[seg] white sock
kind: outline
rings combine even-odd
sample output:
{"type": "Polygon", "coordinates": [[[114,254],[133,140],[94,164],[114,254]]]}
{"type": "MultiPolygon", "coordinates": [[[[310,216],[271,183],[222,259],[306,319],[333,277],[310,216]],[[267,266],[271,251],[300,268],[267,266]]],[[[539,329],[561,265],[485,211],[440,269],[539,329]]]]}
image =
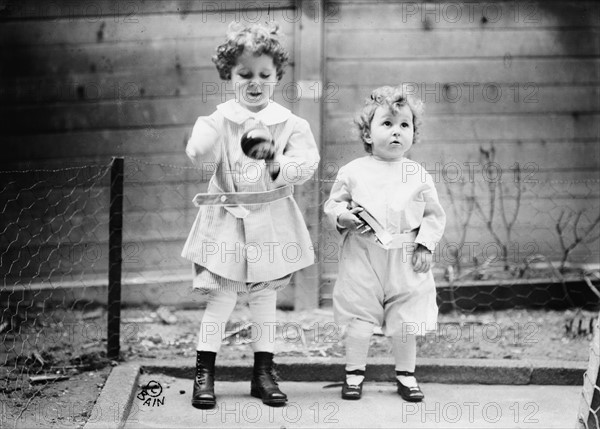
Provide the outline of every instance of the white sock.
{"type": "Polygon", "coordinates": [[[399,375],[395,378],[399,381],[405,386],[410,388],[411,387],[418,387],[417,379],[413,376],[401,376],[399,375]]]}
{"type": "Polygon", "coordinates": [[[356,386],[360,385],[363,381],[365,376],[361,375],[351,374],[346,374],[346,383],[350,386],[356,386]]]}

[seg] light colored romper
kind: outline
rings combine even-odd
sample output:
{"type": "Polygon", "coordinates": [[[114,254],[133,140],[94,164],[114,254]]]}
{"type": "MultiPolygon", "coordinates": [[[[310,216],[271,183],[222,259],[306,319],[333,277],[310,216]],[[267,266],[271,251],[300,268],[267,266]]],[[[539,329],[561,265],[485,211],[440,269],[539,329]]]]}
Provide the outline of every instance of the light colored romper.
{"type": "Polygon", "coordinates": [[[352,161],[340,169],[324,209],[330,220],[342,234],[341,246],[339,254],[339,272],[333,293],[335,321],[344,326],[355,318],[381,326],[386,335],[421,334],[436,329],[437,311],[435,284],[431,270],[425,273],[417,273],[413,271],[412,256],[416,244],[422,244],[433,252],[443,233],[445,225],[445,213],[439,202],[437,193],[432,178],[421,165],[405,158],[396,162],[379,161],[371,155],[352,161]],[[337,223],[338,216],[346,211],[351,201],[366,209],[392,236],[393,240],[387,247],[377,241],[373,233],[362,234],[341,229],[337,223]]]}

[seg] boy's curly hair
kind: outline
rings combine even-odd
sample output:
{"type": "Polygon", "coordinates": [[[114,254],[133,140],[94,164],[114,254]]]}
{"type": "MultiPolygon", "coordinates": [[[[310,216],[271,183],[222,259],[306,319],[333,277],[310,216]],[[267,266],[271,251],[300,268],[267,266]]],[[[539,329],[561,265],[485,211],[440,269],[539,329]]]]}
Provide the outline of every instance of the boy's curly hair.
{"type": "Polygon", "coordinates": [[[267,27],[259,24],[246,25],[240,23],[232,22],[228,27],[226,42],[218,46],[212,60],[215,64],[221,79],[226,80],[231,80],[231,69],[236,66],[238,58],[247,49],[255,55],[258,56],[263,54],[271,56],[276,69],[278,81],[282,78],[284,71],[289,59],[289,54],[283,46],[280,40],[279,24],[273,23],[267,27]]]}
{"type": "Polygon", "coordinates": [[[365,140],[370,136],[370,128],[376,109],[381,106],[387,106],[390,110],[394,111],[403,106],[407,105],[410,109],[413,115],[413,126],[414,130],[413,145],[419,141],[420,133],[420,128],[424,107],[422,101],[414,97],[403,84],[395,87],[387,86],[380,87],[374,90],[369,97],[366,98],[364,105],[359,115],[355,120],[357,126],[366,152],[372,153],[372,145],[365,140]]]}

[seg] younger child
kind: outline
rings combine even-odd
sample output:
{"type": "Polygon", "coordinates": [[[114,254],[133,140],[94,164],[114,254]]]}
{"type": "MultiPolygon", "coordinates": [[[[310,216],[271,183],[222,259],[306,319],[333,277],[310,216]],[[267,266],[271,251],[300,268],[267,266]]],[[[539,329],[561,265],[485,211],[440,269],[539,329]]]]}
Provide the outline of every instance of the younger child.
{"type": "Polygon", "coordinates": [[[324,208],[326,213],[342,235],[338,276],[333,296],[336,323],[347,326],[345,342],[346,350],[346,377],[342,390],[342,399],[361,399],[362,389],[370,339],[375,325],[381,326],[386,336],[392,337],[398,392],[404,400],[416,402],[421,401],[424,396],[414,376],[416,361],[416,336],[436,328],[437,310],[435,286],[431,269],[432,253],[442,236],[445,224],[445,214],[439,202],[432,178],[419,164],[404,157],[406,153],[417,140],[423,105],[399,87],[386,87],[375,89],[367,100],[357,121],[367,156],[356,159],[341,168],[324,208]],[[375,219],[367,223],[361,219],[366,213],[375,219]]]}
{"type": "Polygon", "coordinates": [[[319,160],[317,146],[307,122],[271,100],[275,87],[281,78],[289,57],[280,42],[277,27],[269,28],[259,25],[245,26],[231,23],[226,42],[219,46],[213,60],[221,78],[232,82],[235,98],[219,105],[212,115],[198,118],[185,152],[198,167],[214,172],[208,187],[208,193],[197,195],[194,200],[199,211],[181,255],[194,262],[195,272],[193,287],[208,292],[209,297],[201,325],[197,349],[196,375],[193,386],[192,405],[198,408],[213,408],[216,403],[214,388],[215,357],[220,347],[226,323],[235,306],[238,294],[247,294],[253,322],[254,367],[250,393],[272,407],[284,405],[288,398],[278,387],[273,374],[274,329],[276,321],[276,291],[289,284],[292,273],[314,263],[312,244],[302,215],[292,195],[292,186],[302,184],[313,175],[319,160]]]}

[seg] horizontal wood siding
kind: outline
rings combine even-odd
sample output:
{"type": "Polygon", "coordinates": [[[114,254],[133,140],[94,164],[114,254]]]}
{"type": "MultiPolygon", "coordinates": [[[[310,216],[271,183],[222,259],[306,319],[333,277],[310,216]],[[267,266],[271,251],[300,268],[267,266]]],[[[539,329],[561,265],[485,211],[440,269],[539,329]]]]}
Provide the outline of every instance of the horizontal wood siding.
{"type": "MultiPolygon", "coordinates": [[[[180,257],[181,248],[197,212],[190,201],[195,194],[206,190],[207,175],[203,176],[193,168],[183,152],[196,117],[212,113],[216,105],[232,97],[231,90],[219,77],[211,58],[217,45],[223,42],[229,21],[255,22],[273,20],[280,24],[292,61],[276,91],[274,99],[292,110],[296,95],[294,83],[294,33],[298,17],[293,1],[272,3],[227,1],[99,1],[83,4],[64,0],[46,1],[5,1],[0,8],[0,129],[3,151],[1,170],[54,170],[83,165],[107,166],[113,156],[125,156],[124,235],[124,268],[130,272],[189,270],[189,262],[180,257]]],[[[73,280],[84,275],[99,275],[107,270],[108,216],[108,175],[95,183],[73,179],[78,170],[51,173],[2,173],[4,190],[0,194],[2,224],[7,226],[3,236],[2,273],[7,281],[23,281],[28,278],[73,280]]]]}
{"type": "MultiPolygon", "coordinates": [[[[352,122],[367,95],[378,86],[406,83],[414,94],[426,102],[422,141],[411,150],[410,157],[422,163],[434,176],[441,199],[448,212],[448,225],[443,247],[460,239],[468,198],[471,194],[470,184],[460,185],[460,179],[470,181],[468,163],[479,163],[473,173],[477,199],[487,217],[490,204],[487,183],[483,175],[480,148],[495,148],[495,161],[502,169],[507,214],[511,215],[516,208],[515,163],[521,165],[523,178],[534,179],[524,183],[518,218],[511,237],[517,246],[535,245],[537,250],[552,260],[562,255],[555,227],[561,213],[584,211],[580,228],[595,220],[599,209],[598,175],[600,163],[599,129],[600,117],[600,80],[599,9],[596,3],[569,1],[530,2],[391,2],[341,1],[334,4],[336,22],[326,24],[326,65],[324,134],[322,200],[326,199],[338,168],[365,153],[352,122]]],[[[482,216],[477,212],[472,215],[466,240],[479,243],[479,251],[493,240],[482,216]]],[[[598,241],[579,246],[572,259],[582,262],[599,262],[598,241]]],[[[320,256],[336,254],[338,236],[326,222],[320,256]]],[[[493,225],[501,238],[506,240],[498,200],[493,225]]],[[[322,265],[325,279],[336,275],[337,264],[334,259],[322,265]]],[[[518,263],[528,254],[522,251],[513,262],[518,263]]]]}
{"type": "MultiPolygon", "coordinates": [[[[438,191],[449,215],[445,244],[458,241],[470,185],[461,185],[456,175],[457,165],[462,178],[469,178],[466,163],[481,162],[480,148],[496,150],[495,161],[503,168],[507,213],[515,209],[514,166],[519,162],[525,179],[519,217],[511,238],[522,248],[532,242],[551,260],[561,256],[554,226],[563,211],[585,211],[580,224],[587,225],[599,210],[598,172],[599,168],[600,79],[599,10],[594,1],[509,2],[495,1],[470,3],[370,1],[327,1],[320,16],[308,15],[324,21],[324,80],[322,84],[322,171],[309,189],[319,188],[320,202],[298,190],[310,229],[318,239],[320,271],[328,279],[337,272],[337,234],[313,212],[325,201],[339,167],[364,154],[352,121],[367,94],[377,86],[409,83],[414,93],[426,102],[422,139],[409,155],[425,165],[438,181],[438,191]]],[[[128,271],[141,272],[160,269],[171,272],[189,268],[178,254],[197,211],[189,204],[193,195],[206,189],[206,180],[188,162],[182,150],[197,116],[209,114],[230,96],[209,58],[223,39],[228,22],[274,19],[280,23],[293,59],[304,44],[296,42],[298,9],[315,3],[217,1],[124,1],[101,0],[92,2],[20,0],[4,2],[0,9],[0,132],[4,154],[0,160],[2,170],[58,169],[81,165],[107,166],[112,156],[125,156],[124,266],[128,271]]],[[[4,225],[2,267],[7,279],[61,277],[76,280],[85,272],[102,273],[107,267],[108,176],[89,181],[90,172],[70,170],[51,173],[2,174],[0,222],[4,225]]],[[[293,110],[298,110],[294,63],[290,64],[274,98],[293,110]]],[[[493,241],[482,217],[475,213],[466,240],[486,244],[493,241]]],[[[590,263],[599,259],[597,242],[576,248],[573,259],[590,263]]],[[[489,205],[486,183],[479,165],[475,173],[477,197],[485,212],[489,205]]],[[[493,222],[500,235],[505,234],[498,211],[493,222]]],[[[319,100],[317,90],[303,96],[319,100]]]]}

